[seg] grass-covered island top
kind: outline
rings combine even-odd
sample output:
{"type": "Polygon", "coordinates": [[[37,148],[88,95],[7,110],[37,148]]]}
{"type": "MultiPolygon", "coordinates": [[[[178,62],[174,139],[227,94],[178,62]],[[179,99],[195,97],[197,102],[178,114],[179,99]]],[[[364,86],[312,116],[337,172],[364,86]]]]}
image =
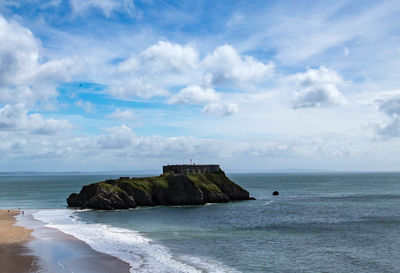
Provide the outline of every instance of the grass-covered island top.
{"type": "Polygon", "coordinates": [[[67,202],[69,207],[79,207],[83,209],[88,208],[105,210],[134,208],[138,206],[181,205],[195,205],[199,204],[227,202],[235,200],[245,200],[254,199],[249,197],[249,192],[239,186],[229,179],[220,168],[218,171],[206,173],[196,173],[178,174],[171,172],[167,172],[159,176],[134,178],[124,177],[114,180],[108,180],[87,185],[82,188],[79,194],[73,193],[68,197],[67,202]]]}

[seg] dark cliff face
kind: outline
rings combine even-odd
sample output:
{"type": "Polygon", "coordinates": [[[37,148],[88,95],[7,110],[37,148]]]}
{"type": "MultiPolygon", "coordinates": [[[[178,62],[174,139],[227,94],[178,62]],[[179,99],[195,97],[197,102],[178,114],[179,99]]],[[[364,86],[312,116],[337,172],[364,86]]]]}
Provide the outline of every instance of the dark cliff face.
{"type": "Polygon", "coordinates": [[[69,207],[76,207],[108,210],[113,209],[123,209],[134,208],[138,206],[173,205],[190,205],[223,202],[228,202],[234,200],[249,200],[249,192],[245,190],[230,180],[223,171],[217,172],[219,173],[178,175],[171,174],[163,175],[157,177],[135,178],[127,180],[113,180],[91,184],[83,187],[79,194],[73,193],[68,197],[67,202],[69,207]]]}

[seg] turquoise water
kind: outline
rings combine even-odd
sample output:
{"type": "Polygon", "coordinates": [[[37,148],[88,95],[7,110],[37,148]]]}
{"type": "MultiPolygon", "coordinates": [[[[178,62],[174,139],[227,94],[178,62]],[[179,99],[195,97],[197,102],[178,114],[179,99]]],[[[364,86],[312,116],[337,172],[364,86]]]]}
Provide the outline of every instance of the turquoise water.
{"type": "MultiPolygon", "coordinates": [[[[73,212],[65,209],[65,198],[72,192],[78,191],[82,185],[109,177],[103,176],[0,177],[0,207],[5,208],[10,207],[63,209],[53,212],[52,216],[42,217],[62,230],[74,234],[100,250],[105,243],[110,247],[104,251],[114,251],[115,255],[122,255],[130,250],[135,253],[144,251],[134,259],[141,259],[142,264],[160,263],[174,269],[163,272],[189,272],[193,269],[208,272],[396,272],[400,270],[399,256],[400,252],[400,173],[337,173],[331,174],[230,174],[230,178],[248,190],[258,200],[199,206],[164,207],[144,208],[126,211],[81,211],[73,212]],[[106,238],[101,244],[93,237],[96,232],[106,238]],[[281,192],[279,197],[272,197],[273,190],[281,192]],[[140,238],[151,239],[144,243],[140,238]],[[68,222],[67,217],[72,218],[74,222],[68,222]],[[73,229],[78,222],[79,228],[73,229]],[[157,255],[164,258],[159,261],[157,255]]],[[[144,266],[142,272],[152,272],[144,266]]]]}

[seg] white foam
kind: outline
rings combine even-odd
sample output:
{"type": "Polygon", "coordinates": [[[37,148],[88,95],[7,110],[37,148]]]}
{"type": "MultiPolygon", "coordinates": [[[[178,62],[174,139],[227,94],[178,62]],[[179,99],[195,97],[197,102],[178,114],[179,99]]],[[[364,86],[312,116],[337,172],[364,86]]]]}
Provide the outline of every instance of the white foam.
{"type": "Polygon", "coordinates": [[[57,229],[65,233],[73,236],[85,242],[92,248],[97,251],[116,257],[130,264],[131,268],[131,272],[196,272],[233,272],[231,269],[225,268],[219,263],[212,268],[209,260],[205,261],[198,257],[185,256],[184,260],[188,259],[188,263],[174,259],[166,247],[154,243],[151,239],[144,237],[141,233],[128,229],[112,227],[104,224],[88,224],[81,221],[74,217],[74,211],[68,210],[46,210],[33,213],[34,218],[43,222],[47,223],[46,226],[57,229]],[[198,269],[195,265],[199,265],[198,269]]]}
{"type": "Polygon", "coordinates": [[[196,257],[188,255],[184,255],[180,257],[180,258],[188,263],[193,265],[205,272],[220,273],[239,273],[241,272],[237,270],[229,267],[220,262],[215,261],[198,257],[196,257]]]}

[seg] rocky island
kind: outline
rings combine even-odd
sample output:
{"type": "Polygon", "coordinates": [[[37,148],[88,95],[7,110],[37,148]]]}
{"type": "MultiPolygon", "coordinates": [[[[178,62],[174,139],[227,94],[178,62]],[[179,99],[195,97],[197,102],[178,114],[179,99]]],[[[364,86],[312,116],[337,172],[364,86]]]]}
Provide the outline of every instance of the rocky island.
{"type": "Polygon", "coordinates": [[[208,203],[216,203],[227,202],[235,200],[249,200],[254,198],[249,197],[249,192],[239,186],[229,179],[219,167],[219,165],[169,165],[163,167],[163,174],[159,176],[134,178],[124,177],[113,180],[108,180],[87,185],[82,188],[79,194],[73,193],[68,197],[67,202],[69,207],[75,207],[107,210],[118,209],[127,209],[139,206],[180,205],[196,205],[208,203]]]}

